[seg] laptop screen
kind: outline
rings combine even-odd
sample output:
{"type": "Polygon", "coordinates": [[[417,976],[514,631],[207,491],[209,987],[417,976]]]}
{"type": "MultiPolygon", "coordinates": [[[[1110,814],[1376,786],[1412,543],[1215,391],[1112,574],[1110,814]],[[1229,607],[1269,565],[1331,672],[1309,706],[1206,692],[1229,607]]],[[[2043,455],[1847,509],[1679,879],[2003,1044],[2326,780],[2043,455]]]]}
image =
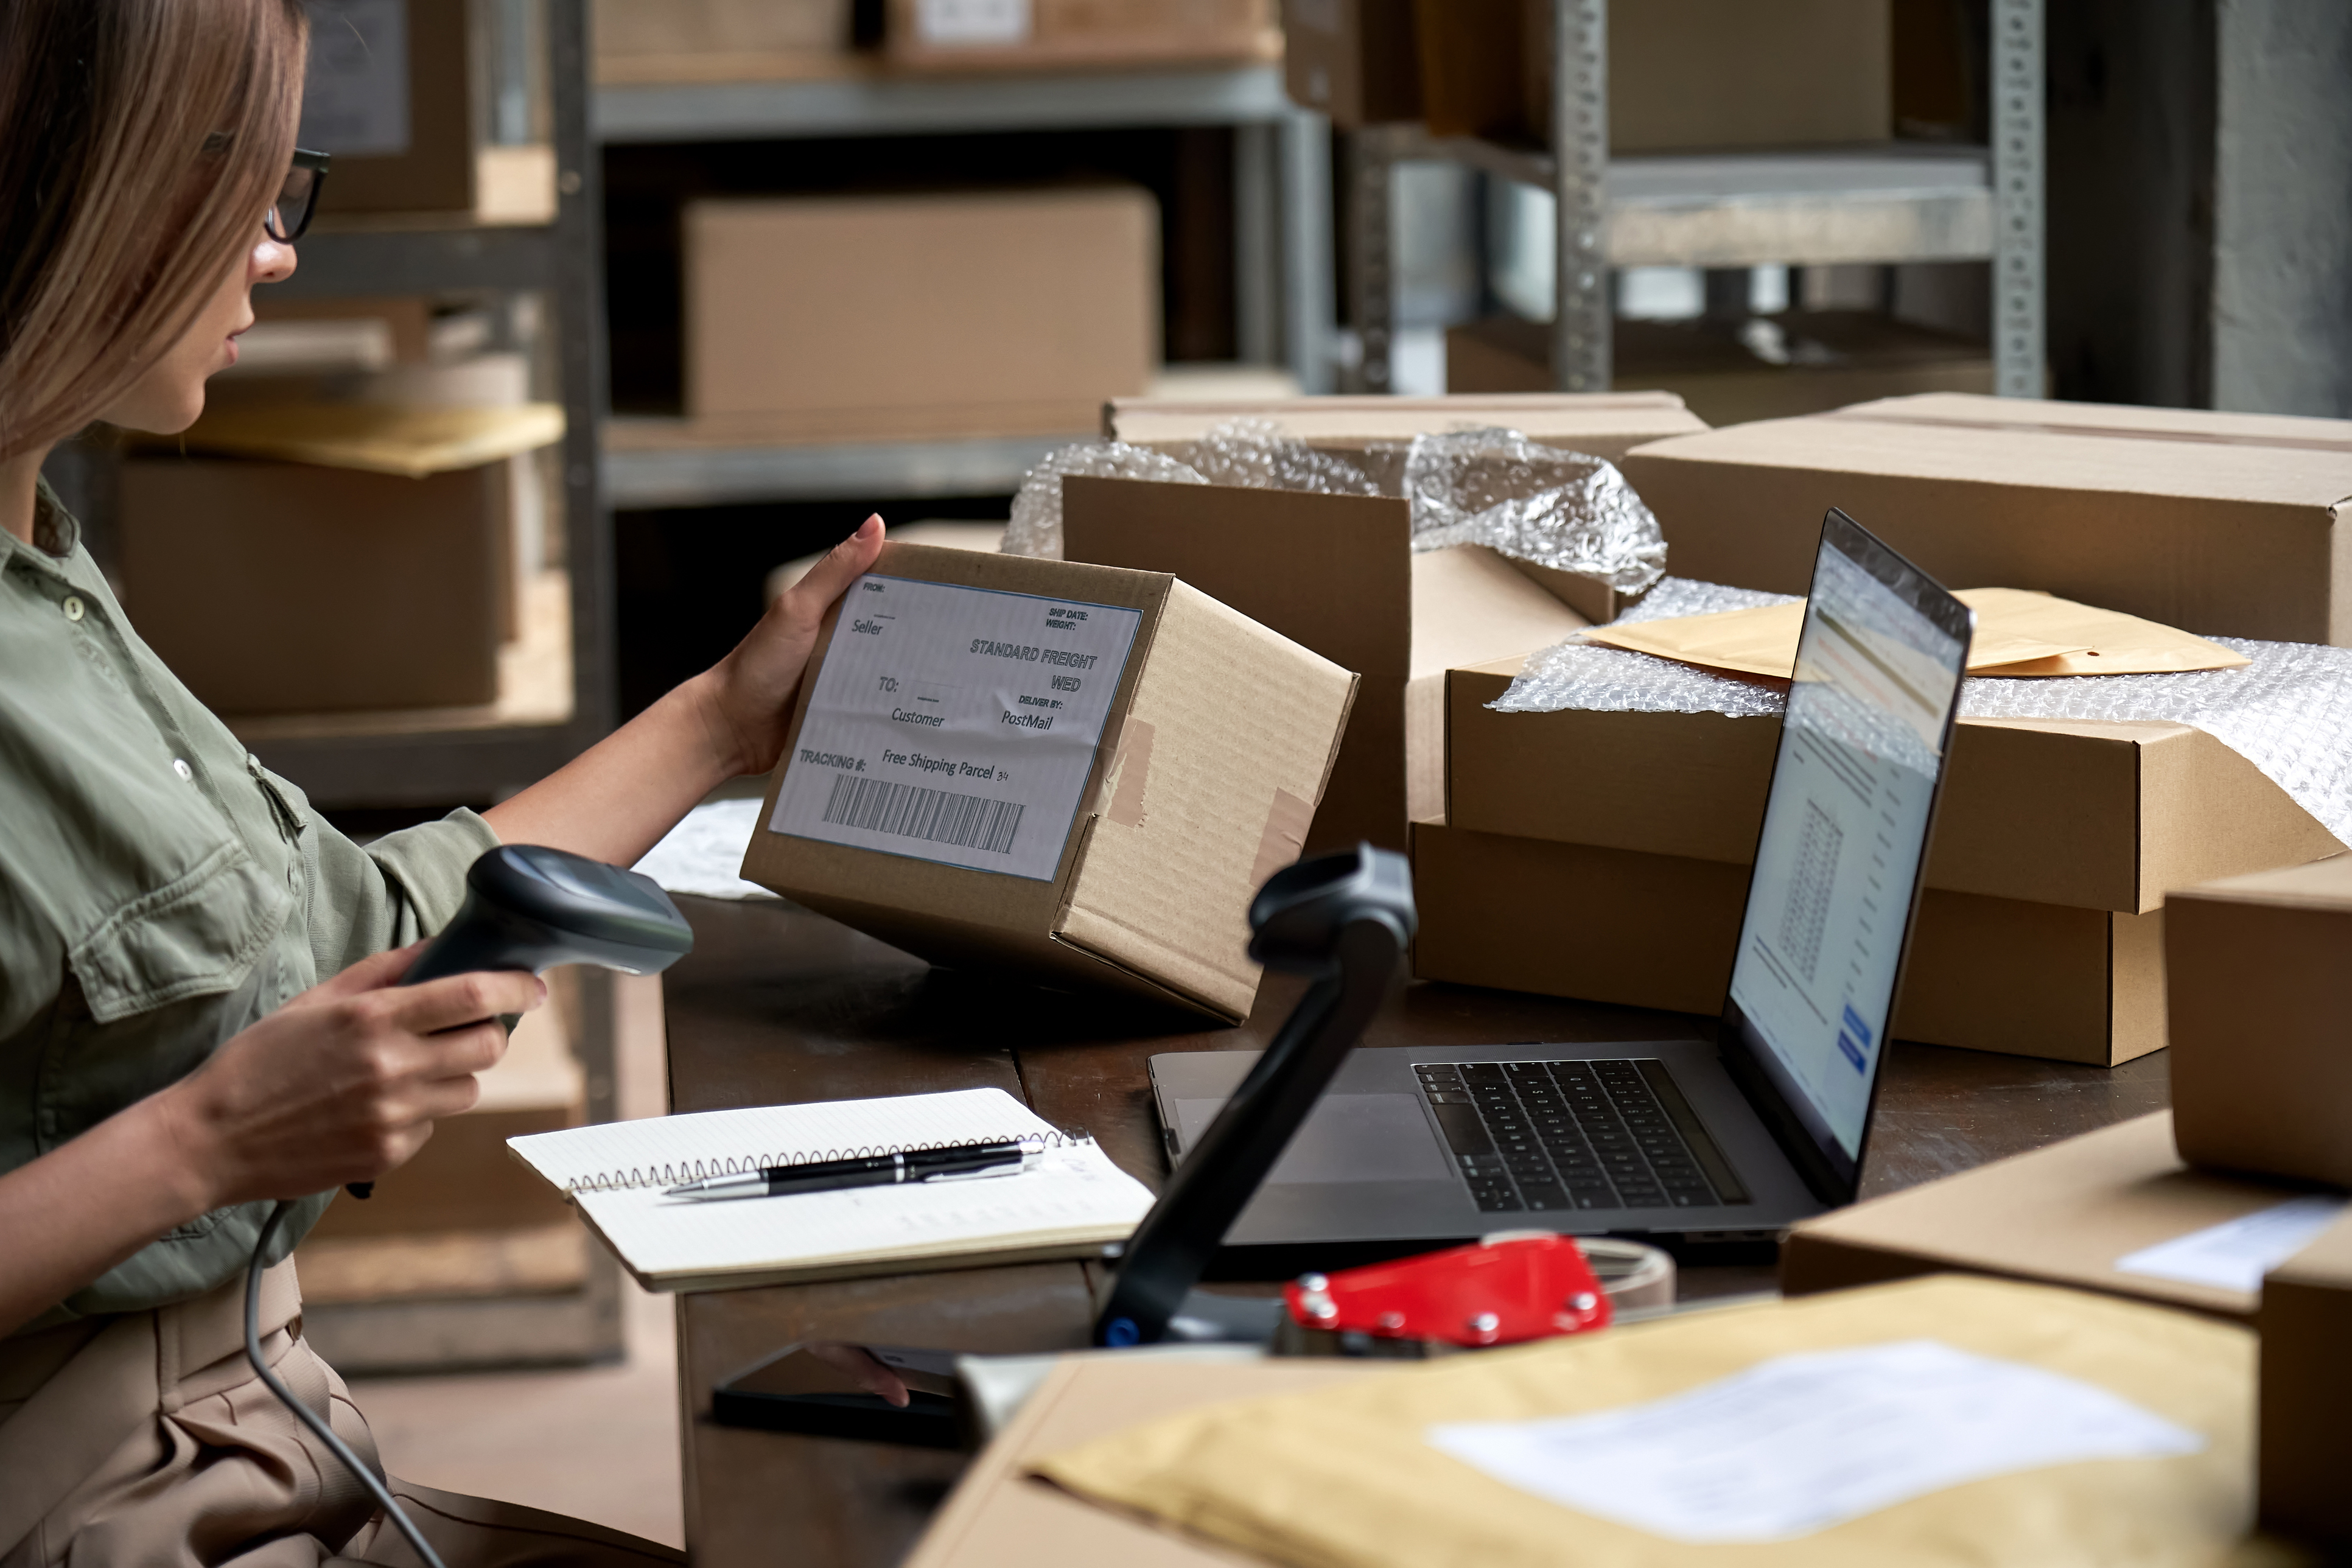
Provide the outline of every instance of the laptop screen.
{"type": "Polygon", "coordinates": [[[1730,984],[1723,1038],[1727,1064],[1744,1079],[1801,1169],[1829,1201],[1851,1201],[1973,624],[1969,611],[1950,595],[1836,510],[1825,520],[1730,984]]]}

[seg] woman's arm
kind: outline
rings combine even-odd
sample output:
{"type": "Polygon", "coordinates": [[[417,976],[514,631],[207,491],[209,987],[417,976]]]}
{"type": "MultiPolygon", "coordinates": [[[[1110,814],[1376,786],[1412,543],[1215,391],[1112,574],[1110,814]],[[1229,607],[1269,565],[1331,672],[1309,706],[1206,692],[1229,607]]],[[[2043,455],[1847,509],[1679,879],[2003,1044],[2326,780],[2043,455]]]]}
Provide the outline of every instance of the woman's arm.
{"type": "Polygon", "coordinates": [[[526,973],[481,973],[398,988],[417,947],[367,958],[229,1040],[199,1071],[119,1112],[57,1150],[0,1176],[0,1227],[8,1262],[0,1271],[0,1336],[13,1332],[177,1226],[226,1205],[319,1193],[350,1182],[373,1180],[408,1160],[430,1135],[434,1120],[469,1110],[478,1094],[474,1076],[499,1060],[508,1037],[497,1016],[531,1010],[546,997],[544,984],[526,973]]]}
{"type": "Polygon", "coordinates": [[[772,769],[780,754],[791,706],[825,612],[854,581],[871,567],[883,543],[884,525],[872,516],[772,605],[752,632],[719,665],[677,688],[639,716],[558,772],[484,814],[503,842],[547,845],[624,866],[633,864],[713,789],[731,777],[772,769]]]}

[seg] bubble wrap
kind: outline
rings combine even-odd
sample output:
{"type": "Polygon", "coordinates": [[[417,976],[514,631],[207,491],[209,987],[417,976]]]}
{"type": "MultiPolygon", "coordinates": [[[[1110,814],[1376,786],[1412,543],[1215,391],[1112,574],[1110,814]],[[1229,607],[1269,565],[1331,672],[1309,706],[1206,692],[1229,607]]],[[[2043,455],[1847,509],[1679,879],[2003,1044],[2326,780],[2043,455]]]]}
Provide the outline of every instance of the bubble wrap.
{"type": "Polygon", "coordinates": [[[1209,482],[1192,468],[1160,453],[1118,442],[1098,441],[1076,444],[1054,450],[1029,471],[1013,500],[1001,549],[1008,553],[1059,559],[1063,555],[1062,477],[1072,475],[1198,484],[1209,482]]]}
{"type": "MultiPolygon", "coordinates": [[[[1571,709],[1601,711],[1717,712],[1737,717],[1778,715],[1785,703],[1779,686],[1760,679],[1747,679],[1623,649],[1570,640],[1531,656],[1505,694],[1489,706],[1499,711],[1549,711],[1571,709]]],[[[1787,596],[1667,576],[1618,621],[1627,623],[1718,613],[1789,601],[1787,596]]]]}
{"type": "MultiPolygon", "coordinates": [[[[1964,682],[1960,708],[1962,717],[2176,722],[2206,731],[2245,757],[2338,838],[2352,845],[2352,649],[2214,637],[2210,640],[2248,657],[2249,666],[2217,671],[2032,679],[1971,678],[1964,682]]],[[[1777,715],[1786,703],[1775,683],[1741,679],[1633,652],[1570,642],[1537,654],[1494,708],[1504,712],[1560,710],[1714,712],[1738,717],[1777,715]]],[[[1708,613],[1779,601],[1784,597],[1666,578],[1624,621],[1708,613]]]]}
{"type": "Polygon", "coordinates": [[[1055,450],[1028,475],[1015,499],[1003,547],[1007,552],[1057,557],[1062,553],[1061,478],[1070,473],[1348,495],[1391,495],[1410,500],[1415,551],[1468,542],[1604,582],[1624,593],[1640,593],[1661,577],[1666,548],[1656,521],[1612,466],[1600,459],[1540,446],[1516,432],[1496,429],[1420,436],[1409,443],[1375,443],[1360,463],[1316,449],[1286,435],[1271,420],[1243,417],[1221,423],[1175,458],[1118,442],[1086,443],[1055,450]]]}
{"type": "Polygon", "coordinates": [[[1412,505],[1414,548],[1424,551],[1465,542],[1486,545],[1502,553],[1599,580],[1628,595],[1646,591],[1663,577],[1667,549],[1656,520],[1613,466],[1602,459],[1540,445],[1512,430],[1484,429],[1415,437],[1405,465],[1405,488],[1412,505]]]}

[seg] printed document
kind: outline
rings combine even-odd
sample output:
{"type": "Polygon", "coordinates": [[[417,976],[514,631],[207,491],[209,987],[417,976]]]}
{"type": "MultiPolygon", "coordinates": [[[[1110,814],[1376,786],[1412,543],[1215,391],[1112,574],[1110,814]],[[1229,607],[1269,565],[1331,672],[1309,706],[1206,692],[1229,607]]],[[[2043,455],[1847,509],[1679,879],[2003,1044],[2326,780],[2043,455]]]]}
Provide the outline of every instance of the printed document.
{"type": "Polygon", "coordinates": [[[2265,1274],[2312,1242],[2347,1209],[2347,1199],[2307,1194],[2133,1252],[2116,1260],[2115,1269],[2259,1295],[2265,1274]]]}
{"type": "Polygon", "coordinates": [[[2040,1368],[1965,1352],[1929,1339],[1781,1356],[1685,1394],[1632,1407],[1559,1419],[1433,1425],[1425,1435],[1430,1445],[1497,1479],[1569,1508],[1664,1537],[1696,1543],[1766,1542],[1797,1538],[1953,1485],[2032,1468],[2090,1460],[2171,1457],[2201,1451],[2204,1438],[2103,1388],[2040,1368]]]}
{"type": "Polygon", "coordinates": [[[778,833],[1044,881],[1055,878],[1142,616],[1136,609],[868,574],[845,596],[769,824],[778,833]]]}

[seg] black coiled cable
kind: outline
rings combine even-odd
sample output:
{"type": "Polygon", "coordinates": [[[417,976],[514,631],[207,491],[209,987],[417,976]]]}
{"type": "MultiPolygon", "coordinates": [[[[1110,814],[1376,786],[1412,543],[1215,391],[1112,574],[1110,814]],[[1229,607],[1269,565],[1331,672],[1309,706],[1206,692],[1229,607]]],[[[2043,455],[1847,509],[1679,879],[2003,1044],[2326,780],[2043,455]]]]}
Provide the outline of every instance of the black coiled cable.
{"type": "Polygon", "coordinates": [[[446,1568],[375,1472],[334,1433],[328,1422],[299,1401],[263,1361],[258,1326],[260,1287],[268,1246],[294,1203],[290,1199],[278,1201],[263,1226],[247,1275],[244,1320],[246,1352],[255,1371],[272,1394],[305,1424],[359,1480],[429,1568],[446,1568]]]}

